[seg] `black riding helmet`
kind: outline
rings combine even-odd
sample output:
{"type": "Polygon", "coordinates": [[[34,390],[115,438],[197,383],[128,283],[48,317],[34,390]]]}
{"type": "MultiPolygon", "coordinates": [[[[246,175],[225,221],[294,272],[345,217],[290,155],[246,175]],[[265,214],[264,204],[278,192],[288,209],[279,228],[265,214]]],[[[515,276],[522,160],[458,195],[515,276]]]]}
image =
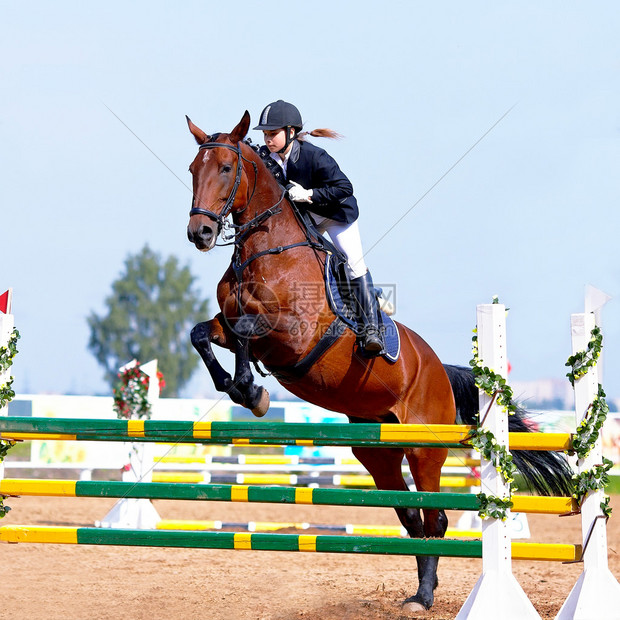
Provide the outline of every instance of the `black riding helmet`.
{"type": "Polygon", "coordinates": [[[297,107],[292,104],[281,100],[279,100],[267,105],[261,113],[259,124],[253,130],[273,130],[288,127],[292,127],[299,131],[302,129],[303,124],[301,115],[297,107]]]}
{"type": "Polygon", "coordinates": [[[278,100],[267,105],[261,113],[259,124],[253,130],[258,130],[269,131],[283,128],[286,129],[286,140],[283,148],[278,152],[284,152],[288,147],[292,139],[288,130],[291,127],[295,129],[295,134],[301,130],[303,126],[302,117],[297,107],[290,103],[280,100],[278,100]]]}

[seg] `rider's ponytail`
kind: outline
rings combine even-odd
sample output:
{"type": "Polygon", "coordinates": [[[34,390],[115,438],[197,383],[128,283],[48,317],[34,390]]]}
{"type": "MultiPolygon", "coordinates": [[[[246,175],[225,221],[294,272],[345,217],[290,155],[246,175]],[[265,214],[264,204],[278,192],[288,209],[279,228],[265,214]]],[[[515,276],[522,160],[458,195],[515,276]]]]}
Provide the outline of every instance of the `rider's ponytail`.
{"type": "Polygon", "coordinates": [[[344,137],[342,135],[330,129],[324,128],[321,128],[310,131],[305,131],[297,134],[296,138],[300,140],[304,140],[308,136],[327,138],[334,139],[341,139],[344,137]]]}

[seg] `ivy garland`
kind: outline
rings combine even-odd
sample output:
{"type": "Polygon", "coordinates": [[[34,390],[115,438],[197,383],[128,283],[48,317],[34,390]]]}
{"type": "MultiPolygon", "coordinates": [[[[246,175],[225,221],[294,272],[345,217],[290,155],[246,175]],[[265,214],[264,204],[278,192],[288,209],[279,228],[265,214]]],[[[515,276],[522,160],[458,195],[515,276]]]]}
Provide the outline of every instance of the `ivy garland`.
{"type": "Polygon", "coordinates": [[[599,327],[595,327],[591,332],[592,337],[587,346],[586,351],[580,351],[569,357],[565,365],[571,368],[570,372],[566,375],[574,388],[576,380],[586,375],[589,369],[595,366],[602,350],[602,334],[599,327]]]}
{"type": "MultiPolygon", "coordinates": [[[[16,442],[12,440],[0,440],[0,462],[2,462],[6,456],[10,448],[14,446],[16,442]]],[[[5,506],[4,503],[5,496],[0,496],[0,518],[2,518],[12,509],[8,506],[5,506]]]]}
{"type": "Polygon", "coordinates": [[[517,490],[514,480],[517,469],[512,456],[505,446],[500,446],[491,431],[478,428],[471,431],[466,438],[470,445],[478,451],[484,459],[492,463],[500,474],[505,483],[509,484],[512,491],[517,490]]]}
{"type": "MultiPolygon", "coordinates": [[[[581,459],[588,456],[599,436],[601,429],[609,411],[602,385],[599,384],[597,393],[573,436],[571,453],[575,453],[581,459]]],[[[595,326],[591,332],[591,338],[585,351],[580,351],[569,357],[565,365],[572,369],[566,375],[574,388],[576,381],[586,375],[589,369],[595,366],[601,354],[603,337],[600,328],[595,326]]],[[[609,482],[609,471],[613,465],[612,461],[603,456],[603,464],[595,466],[591,469],[572,475],[575,489],[573,496],[580,505],[588,492],[605,489],[609,482]]],[[[609,496],[604,494],[600,507],[603,514],[607,519],[612,513],[609,496]]]]}
{"type": "Polygon", "coordinates": [[[605,517],[607,520],[611,516],[612,510],[611,506],[610,505],[610,496],[608,495],[604,495],[603,500],[600,504],[600,506],[602,513],[605,517]]]}
{"type": "MultiPolygon", "coordinates": [[[[517,407],[513,399],[513,391],[504,378],[483,364],[479,357],[477,329],[473,329],[474,335],[472,339],[472,358],[470,362],[476,386],[492,398],[496,398],[498,403],[510,415],[516,413],[517,407]]],[[[517,489],[514,480],[517,469],[512,456],[506,446],[500,446],[491,431],[478,428],[471,431],[466,438],[472,447],[479,451],[482,457],[493,464],[502,477],[505,483],[509,485],[510,494],[517,489]]],[[[480,493],[478,497],[480,501],[479,515],[483,520],[489,517],[506,521],[507,511],[513,504],[510,496],[506,498],[501,498],[480,493]]],[[[492,304],[498,303],[498,299],[494,295],[492,304]]]]}
{"type": "Polygon", "coordinates": [[[580,459],[586,458],[591,451],[609,412],[609,408],[605,400],[606,395],[599,383],[597,395],[589,407],[584,418],[573,435],[572,450],[580,459]]]}
{"type": "MultiPolygon", "coordinates": [[[[13,365],[13,359],[18,352],[17,347],[17,342],[20,337],[20,335],[17,329],[13,329],[6,346],[0,347],[0,374],[5,372],[13,365]]],[[[15,393],[12,388],[13,381],[13,377],[10,377],[5,384],[0,385],[0,409],[7,405],[14,397],[15,393]]]]}
{"type": "Polygon", "coordinates": [[[5,384],[0,385],[0,409],[4,408],[15,396],[15,392],[12,388],[13,381],[14,381],[13,377],[10,377],[5,384]]]}
{"type": "Polygon", "coordinates": [[[6,496],[0,496],[0,518],[1,518],[5,517],[7,513],[11,510],[10,506],[4,504],[4,500],[6,496]]]}
{"type": "Polygon", "coordinates": [[[0,346],[0,374],[6,371],[13,364],[13,359],[18,352],[16,345],[20,335],[17,329],[13,329],[6,346],[0,346]]]}
{"type": "Polygon", "coordinates": [[[480,493],[478,496],[480,503],[479,517],[483,519],[489,518],[500,519],[504,522],[507,518],[507,511],[514,505],[510,497],[505,499],[480,493]]]}
{"type": "MultiPolygon", "coordinates": [[[[119,380],[116,386],[113,390],[114,403],[113,407],[119,419],[150,419],[151,415],[151,405],[148,399],[149,377],[140,368],[140,364],[136,363],[133,367],[129,368],[118,374],[119,380]]],[[[166,385],[162,373],[158,371],[157,376],[160,391],[166,385]]]]}
{"type": "MultiPolygon", "coordinates": [[[[6,346],[0,347],[0,374],[4,373],[12,366],[14,358],[18,352],[17,347],[17,341],[21,337],[17,329],[13,329],[6,346]]],[[[0,409],[4,407],[14,398],[15,394],[12,388],[14,378],[10,377],[5,384],[0,385],[0,409]]],[[[7,440],[0,440],[0,463],[4,460],[10,448],[15,445],[15,441],[7,440]]],[[[4,505],[5,496],[0,496],[0,518],[4,517],[12,508],[4,505]]]]}
{"type": "MultiPolygon", "coordinates": [[[[613,466],[613,462],[603,456],[603,465],[596,465],[590,470],[573,475],[575,490],[573,496],[577,501],[580,505],[588,492],[605,488],[609,483],[609,472],[613,466]]],[[[605,495],[600,505],[602,511],[607,519],[611,514],[611,509],[609,496],[605,495]]]]}

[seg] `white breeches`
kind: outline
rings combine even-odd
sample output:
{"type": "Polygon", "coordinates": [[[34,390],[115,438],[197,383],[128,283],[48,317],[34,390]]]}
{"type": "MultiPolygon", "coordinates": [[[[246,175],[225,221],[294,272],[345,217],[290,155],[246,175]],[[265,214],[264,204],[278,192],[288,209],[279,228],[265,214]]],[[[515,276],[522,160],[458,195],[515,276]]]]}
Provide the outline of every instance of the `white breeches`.
{"type": "Polygon", "coordinates": [[[347,262],[345,268],[349,277],[353,279],[365,275],[367,268],[365,263],[357,220],[350,224],[338,222],[311,212],[311,215],[316,224],[318,231],[322,234],[327,232],[334,246],[346,256],[347,262]]]}

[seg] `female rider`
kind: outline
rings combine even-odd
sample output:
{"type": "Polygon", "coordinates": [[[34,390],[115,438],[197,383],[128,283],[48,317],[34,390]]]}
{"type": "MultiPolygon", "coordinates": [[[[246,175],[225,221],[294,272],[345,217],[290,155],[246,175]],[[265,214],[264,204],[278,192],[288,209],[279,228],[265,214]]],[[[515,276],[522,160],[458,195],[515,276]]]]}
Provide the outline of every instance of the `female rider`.
{"type": "MultiPolygon", "coordinates": [[[[333,158],[324,150],[304,140],[306,132],[300,134],[303,125],[300,111],[290,103],[279,100],[266,106],[260,116],[260,122],[254,129],[263,131],[266,146],[261,147],[261,156],[273,158],[282,169],[289,196],[300,208],[310,212],[319,232],[327,232],[334,244],[347,258],[346,268],[354,294],[359,306],[359,318],[363,328],[362,341],[366,353],[372,356],[377,355],[384,349],[378,327],[377,304],[371,276],[365,264],[357,221],[359,212],[352,185],[333,158]]],[[[331,130],[319,129],[308,133],[316,137],[339,137],[331,130]]]]}

